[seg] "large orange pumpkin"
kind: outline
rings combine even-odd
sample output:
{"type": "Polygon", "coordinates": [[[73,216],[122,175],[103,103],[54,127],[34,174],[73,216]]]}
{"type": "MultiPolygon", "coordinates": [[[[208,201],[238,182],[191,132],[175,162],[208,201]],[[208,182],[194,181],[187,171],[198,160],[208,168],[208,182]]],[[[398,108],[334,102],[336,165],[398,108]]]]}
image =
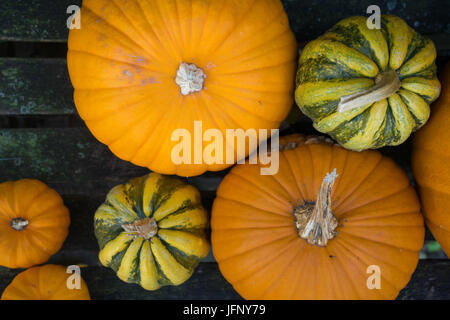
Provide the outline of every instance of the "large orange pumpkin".
{"type": "Polygon", "coordinates": [[[17,275],[5,290],[2,295],[1,300],[90,300],[89,292],[85,282],[80,276],[79,283],[79,287],[74,287],[69,290],[68,281],[71,286],[77,284],[71,279],[71,274],[68,274],[64,266],[56,265],[45,265],[38,267],[33,267],[17,275]]]}
{"type": "Polygon", "coordinates": [[[81,29],[71,29],[68,42],[68,67],[72,83],[75,89],[74,98],[78,112],[96,138],[108,146],[118,157],[160,173],[187,176],[199,175],[208,170],[219,171],[231,165],[226,159],[226,151],[237,152],[233,137],[226,139],[226,129],[263,129],[278,128],[292,107],[297,50],[296,42],[280,0],[131,0],[127,1],[85,0],[81,9],[81,29]],[[222,146],[215,151],[207,148],[214,138],[206,135],[204,144],[198,143],[209,128],[224,135],[219,142],[222,146]],[[183,152],[177,148],[183,140],[187,143],[183,152]],[[194,130],[194,121],[201,121],[201,129],[194,130]],[[177,158],[186,155],[185,164],[177,158]],[[172,156],[172,151],[177,157],[176,161],[172,156]],[[176,129],[187,129],[182,132],[176,129]]]}
{"type": "Polygon", "coordinates": [[[0,265],[10,268],[26,268],[44,263],[60,249],[68,234],[70,219],[69,211],[64,205],[63,201],[58,193],[38,180],[24,179],[13,182],[0,183],[0,265]]]}
{"type": "Polygon", "coordinates": [[[260,165],[238,165],[226,176],[218,190],[212,213],[212,242],[213,252],[222,273],[242,297],[248,299],[393,299],[408,282],[416,267],[424,240],[424,227],[418,198],[406,175],[391,159],[384,157],[377,151],[353,152],[316,137],[293,135],[281,140],[279,171],[275,176],[260,175],[260,165]]]}
{"type": "Polygon", "coordinates": [[[432,115],[428,124],[419,132],[415,135],[412,160],[413,170],[416,181],[418,185],[424,213],[427,225],[448,256],[450,256],[450,167],[449,163],[450,157],[450,132],[449,128],[450,118],[450,63],[448,63],[442,73],[442,80],[443,84],[441,97],[432,107],[432,115]]]}

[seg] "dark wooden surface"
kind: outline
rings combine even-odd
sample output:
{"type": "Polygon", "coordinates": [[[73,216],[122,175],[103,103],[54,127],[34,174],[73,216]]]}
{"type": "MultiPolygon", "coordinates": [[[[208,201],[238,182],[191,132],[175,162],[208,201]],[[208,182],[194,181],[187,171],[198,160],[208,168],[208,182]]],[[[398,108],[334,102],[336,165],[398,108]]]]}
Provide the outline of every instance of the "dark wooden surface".
{"type": "MultiPolygon", "coordinates": [[[[183,299],[198,300],[221,300],[242,299],[239,295],[223,277],[220,272],[216,263],[201,263],[189,280],[181,286],[175,287],[164,287],[156,291],[147,291],[134,284],[127,284],[118,279],[112,270],[101,267],[81,267],[81,274],[89,289],[92,299],[103,300],[112,300],[116,299],[131,300],[183,299]]],[[[421,260],[408,285],[402,290],[397,298],[399,300],[450,300],[450,279],[447,274],[450,267],[450,260],[421,260]]],[[[0,293],[21,270],[12,270],[0,267],[0,293]]]]}
{"type": "MultiPolygon", "coordinates": [[[[331,27],[339,20],[354,15],[366,15],[367,7],[375,4],[379,6],[383,14],[394,14],[401,17],[419,32],[425,34],[435,34],[450,33],[448,14],[450,10],[450,0],[428,0],[424,1],[410,0],[374,0],[282,0],[290,20],[291,26],[299,42],[308,41],[318,36],[331,27]]],[[[60,0],[56,1],[44,0],[1,0],[0,5],[0,40],[13,41],[43,41],[66,42],[68,31],[66,27],[66,21],[69,16],[66,11],[69,5],[80,5],[82,0],[60,0]]]]}
{"type": "MultiPolygon", "coordinates": [[[[0,182],[28,177],[40,179],[61,193],[71,213],[70,233],[62,249],[48,262],[66,265],[75,264],[88,265],[81,271],[94,299],[239,299],[239,296],[221,275],[211,253],[200,265],[191,279],[181,286],[164,288],[155,292],[148,292],[135,285],[126,284],[120,281],[111,270],[101,267],[98,260],[98,247],[93,232],[92,220],[95,211],[102,202],[110,188],[131,178],[146,174],[148,170],[120,160],[92,136],[77,114],[73,102],[73,90],[69,80],[65,58],[67,35],[66,21],[68,17],[66,10],[69,5],[80,4],[81,0],[1,0],[0,5],[0,182]]],[[[296,35],[300,48],[308,41],[320,35],[342,18],[353,15],[365,15],[367,6],[373,4],[379,5],[383,13],[392,13],[400,16],[419,32],[433,39],[438,50],[438,67],[450,59],[450,24],[448,20],[450,0],[406,1],[391,0],[387,1],[283,0],[292,28],[296,35]]],[[[450,262],[436,244],[431,234],[427,230],[426,241],[419,265],[408,286],[401,293],[398,299],[450,299],[450,262]]],[[[204,206],[210,211],[217,187],[226,172],[208,174],[185,180],[201,189],[204,206]]],[[[409,175],[414,185],[410,165],[411,139],[400,147],[380,149],[382,153],[394,159],[409,175]]],[[[282,135],[295,132],[314,133],[310,121],[302,117],[295,105],[291,116],[282,126],[282,135]]],[[[11,270],[0,267],[0,293],[20,270],[11,270]]]]}

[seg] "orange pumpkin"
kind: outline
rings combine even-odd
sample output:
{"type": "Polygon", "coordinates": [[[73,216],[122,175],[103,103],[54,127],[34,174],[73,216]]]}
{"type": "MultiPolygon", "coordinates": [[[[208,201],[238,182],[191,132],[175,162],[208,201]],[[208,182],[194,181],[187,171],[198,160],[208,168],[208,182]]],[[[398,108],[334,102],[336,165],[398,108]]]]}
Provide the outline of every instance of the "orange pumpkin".
{"type": "Polygon", "coordinates": [[[294,135],[282,139],[278,173],[272,176],[260,175],[261,165],[236,165],[225,178],[219,187],[212,211],[212,248],[221,272],[243,298],[250,299],[393,299],[408,282],[416,267],[424,240],[424,227],[418,198],[405,173],[390,159],[376,151],[354,152],[342,148],[322,138],[294,135]]]}
{"type": "Polygon", "coordinates": [[[450,156],[450,132],[449,128],[450,116],[450,63],[448,63],[442,73],[442,94],[438,101],[433,104],[432,109],[432,115],[428,124],[419,132],[415,135],[412,162],[414,175],[417,183],[427,225],[434,236],[448,256],[450,256],[450,170],[449,162],[450,156]]]}
{"type": "Polygon", "coordinates": [[[0,265],[10,268],[26,268],[44,263],[60,249],[68,234],[70,219],[69,211],[64,205],[63,201],[59,194],[38,180],[23,179],[15,182],[3,182],[0,186],[0,265]]]}
{"type": "MultiPolygon", "coordinates": [[[[269,129],[278,128],[292,107],[297,50],[296,42],[280,0],[131,0],[127,1],[85,0],[81,9],[81,28],[70,30],[68,45],[68,67],[72,83],[75,89],[74,98],[78,112],[96,138],[106,145],[119,157],[162,174],[176,174],[182,176],[196,176],[208,170],[219,171],[231,165],[226,159],[226,153],[241,158],[232,136],[226,137],[226,129],[269,129]],[[223,134],[219,139],[205,134],[210,129],[211,134],[223,134]],[[208,147],[214,140],[218,150],[208,147]],[[195,126],[193,121],[201,121],[201,126],[195,126]],[[179,149],[182,142],[186,142],[184,150],[179,149]]],[[[254,150],[247,147],[246,154],[254,150]]]]}
{"type": "Polygon", "coordinates": [[[81,277],[79,280],[79,288],[69,289],[68,282],[72,285],[77,285],[68,279],[71,275],[67,273],[65,267],[58,265],[45,265],[38,267],[34,267],[23,272],[17,275],[5,290],[2,295],[1,300],[90,300],[89,292],[85,282],[81,277]]]}

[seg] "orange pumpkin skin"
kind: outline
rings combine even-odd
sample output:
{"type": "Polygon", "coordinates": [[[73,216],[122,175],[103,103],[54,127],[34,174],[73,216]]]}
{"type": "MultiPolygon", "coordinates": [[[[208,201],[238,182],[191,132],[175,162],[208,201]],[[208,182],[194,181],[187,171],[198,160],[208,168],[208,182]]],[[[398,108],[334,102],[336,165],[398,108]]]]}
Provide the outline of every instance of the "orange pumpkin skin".
{"type": "Polygon", "coordinates": [[[244,299],[393,299],[408,282],[418,263],[419,253],[424,241],[424,227],[417,195],[410,185],[408,177],[391,159],[384,157],[377,151],[352,152],[320,139],[294,135],[281,139],[280,145],[294,144],[295,148],[280,152],[279,172],[273,176],[260,175],[260,165],[236,165],[225,178],[219,187],[212,211],[212,246],[214,255],[224,276],[244,299]],[[298,235],[293,213],[296,208],[315,201],[324,177],[335,169],[338,175],[331,193],[332,210],[338,221],[335,237],[322,247],[308,243],[298,235]],[[381,288],[369,290],[367,284],[368,279],[372,274],[367,272],[368,266],[379,266],[381,274],[381,288]]]}
{"type": "Polygon", "coordinates": [[[448,63],[442,72],[442,92],[441,96],[432,106],[432,114],[429,123],[419,132],[415,135],[412,159],[412,165],[415,179],[418,185],[419,192],[427,225],[434,236],[448,256],[450,256],[450,170],[449,162],[450,156],[450,133],[449,129],[450,113],[450,63],[448,63]]]}
{"type": "Polygon", "coordinates": [[[63,200],[57,192],[38,180],[24,179],[13,182],[5,182],[0,184],[0,265],[10,268],[26,268],[44,263],[55,253],[60,249],[67,236],[70,223],[70,217],[68,209],[64,205],[63,200]]]}
{"type": "Polygon", "coordinates": [[[45,265],[43,266],[30,268],[16,276],[11,283],[5,290],[2,295],[1,300],[90,300],[89,292],[85,282],[81,277],[80,282],[80,289],[68,289],[67,285],[67,281],[70,276],[66,271],[65,266],[55,265],[45,265]]]}
{"type": "MultiPolygon", "coordinates": [[[[107,146],[120,158],[159,173],[193,177],[208,171],[219,171],[228,167],[225,149],[232,141],[226,139],[226,129],[276,129],[286,117],[292,105],[297,52],[297,44],[280,0],[131,0],[127,1],[85,0],[81,9],[81,28],[70,30],[68,45],[68,68],[74,91],[75,104],[80,115],[96,138],[107,146]],[[175,80],[182,62],[200,67],[206,77],[200,77],[204,87],[199,91],[184,95],[175,80]],[[202,133],[214,128],[223,134],[221,153],[216,163],[213,158],[216,154],[205,151],[213,139],[204,142],[202,148],[194,139],[194,121],[202,121],[202,133]],[[172,135],[176,129],[187,129],[190,135],[191,164],[173,162],[172,152],[181,140],[172,141],[172,135]],[[202,151],[206,152],[197,164],[194,159],[196,151],[199,157],[202,151]]],[[[202,140],[201,133],[196,136],[202,140]]]]}

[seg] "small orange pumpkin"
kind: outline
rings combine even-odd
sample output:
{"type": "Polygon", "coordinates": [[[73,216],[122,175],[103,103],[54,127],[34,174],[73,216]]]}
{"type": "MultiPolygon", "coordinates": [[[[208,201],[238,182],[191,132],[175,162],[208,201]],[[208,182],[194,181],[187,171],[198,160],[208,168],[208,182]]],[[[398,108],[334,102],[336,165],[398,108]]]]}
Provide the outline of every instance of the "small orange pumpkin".
{"type": "Polygon", "coordinates": [[[420,131],[415,135],[412,160],[412,165],[415,178],[418,185],[419,192],[427,225],[434,236],[448,256],[450,256],[450,170],[449,162],[450,156],[450,132],[449,128],[450,116],[450,63],[448,63],[442,73],[442,96],[432,105],[432,115],[428,124],[420,131]]]}
{"type": "Polygon", "coordinates": [[[226,129],[277,129],[292,107],[297,53],[297,44],[280,0],[220,0],[210,1],[188,0],[130,0],[126,1],[84,0],[81,10],[81,28],[69,30],[67,62],[70,76],[74,89],[74,99],[78,112],[95,137],[110,148],[118,157],[162,174],[176,174],[182,176],[195,176],[205,172],[222,170],[233,164],[226,160],[226,151],[237,160],[237,146],[232,147],[233,138],[226,139],[226,129]],[[222,134],[222,138],[205,138],[208,129],[222,134]],[[213,139],[218,147],[215,153],[208,147],[213,139]],[[183,134],[184,150],[178,150],[181,138],[178,134],[183,134]],[[196,138],[205,141],[202,147],[196,138]],[[201,121],[199,126],[194,126],[194,121],[201,121]],[[175,161],[172,152],[177,155],[175,161]],[[179,159],[179,155],[188,159],[179,159]]]}
{"type": "Polygon", "coordinates": [[[225,178],[219,187],[212,211],[212,248],[222,274],[234,287],[241,296],[247,299],[393,299],[408,282],[418,263],[419,253],[424,241],[424,227],[418,198],[406,175],[391,159],[384,157],[377,151],[353,152],[316,137],[309,138],[299,135],[294,135],[282,139],[278,173],[272,176],[260,175],[261,165],[236,165],[225,178]]]}
{"type": "Polygon", "coordinates": [[[90,300],[89,292],[85,281],[80,277],[80,287],[69,289],[67,283],[70,276],[66,271],[65,267],[58,265],[45,265],[38,267],[33,267],[17,275],[5,290],[2,295],[1,300],[90,300]]]}
{"type": "Polygon", "coordinates": [[[37,180],[24,179],[13,182],[3,182],[0,186],[0,265],[10,268],[26,268],[44,263],[60,249],[67,236],[70,223],[70,217],[68,209],[64,205],[63,201],[58,193],[43,183],[37,180]]]}

